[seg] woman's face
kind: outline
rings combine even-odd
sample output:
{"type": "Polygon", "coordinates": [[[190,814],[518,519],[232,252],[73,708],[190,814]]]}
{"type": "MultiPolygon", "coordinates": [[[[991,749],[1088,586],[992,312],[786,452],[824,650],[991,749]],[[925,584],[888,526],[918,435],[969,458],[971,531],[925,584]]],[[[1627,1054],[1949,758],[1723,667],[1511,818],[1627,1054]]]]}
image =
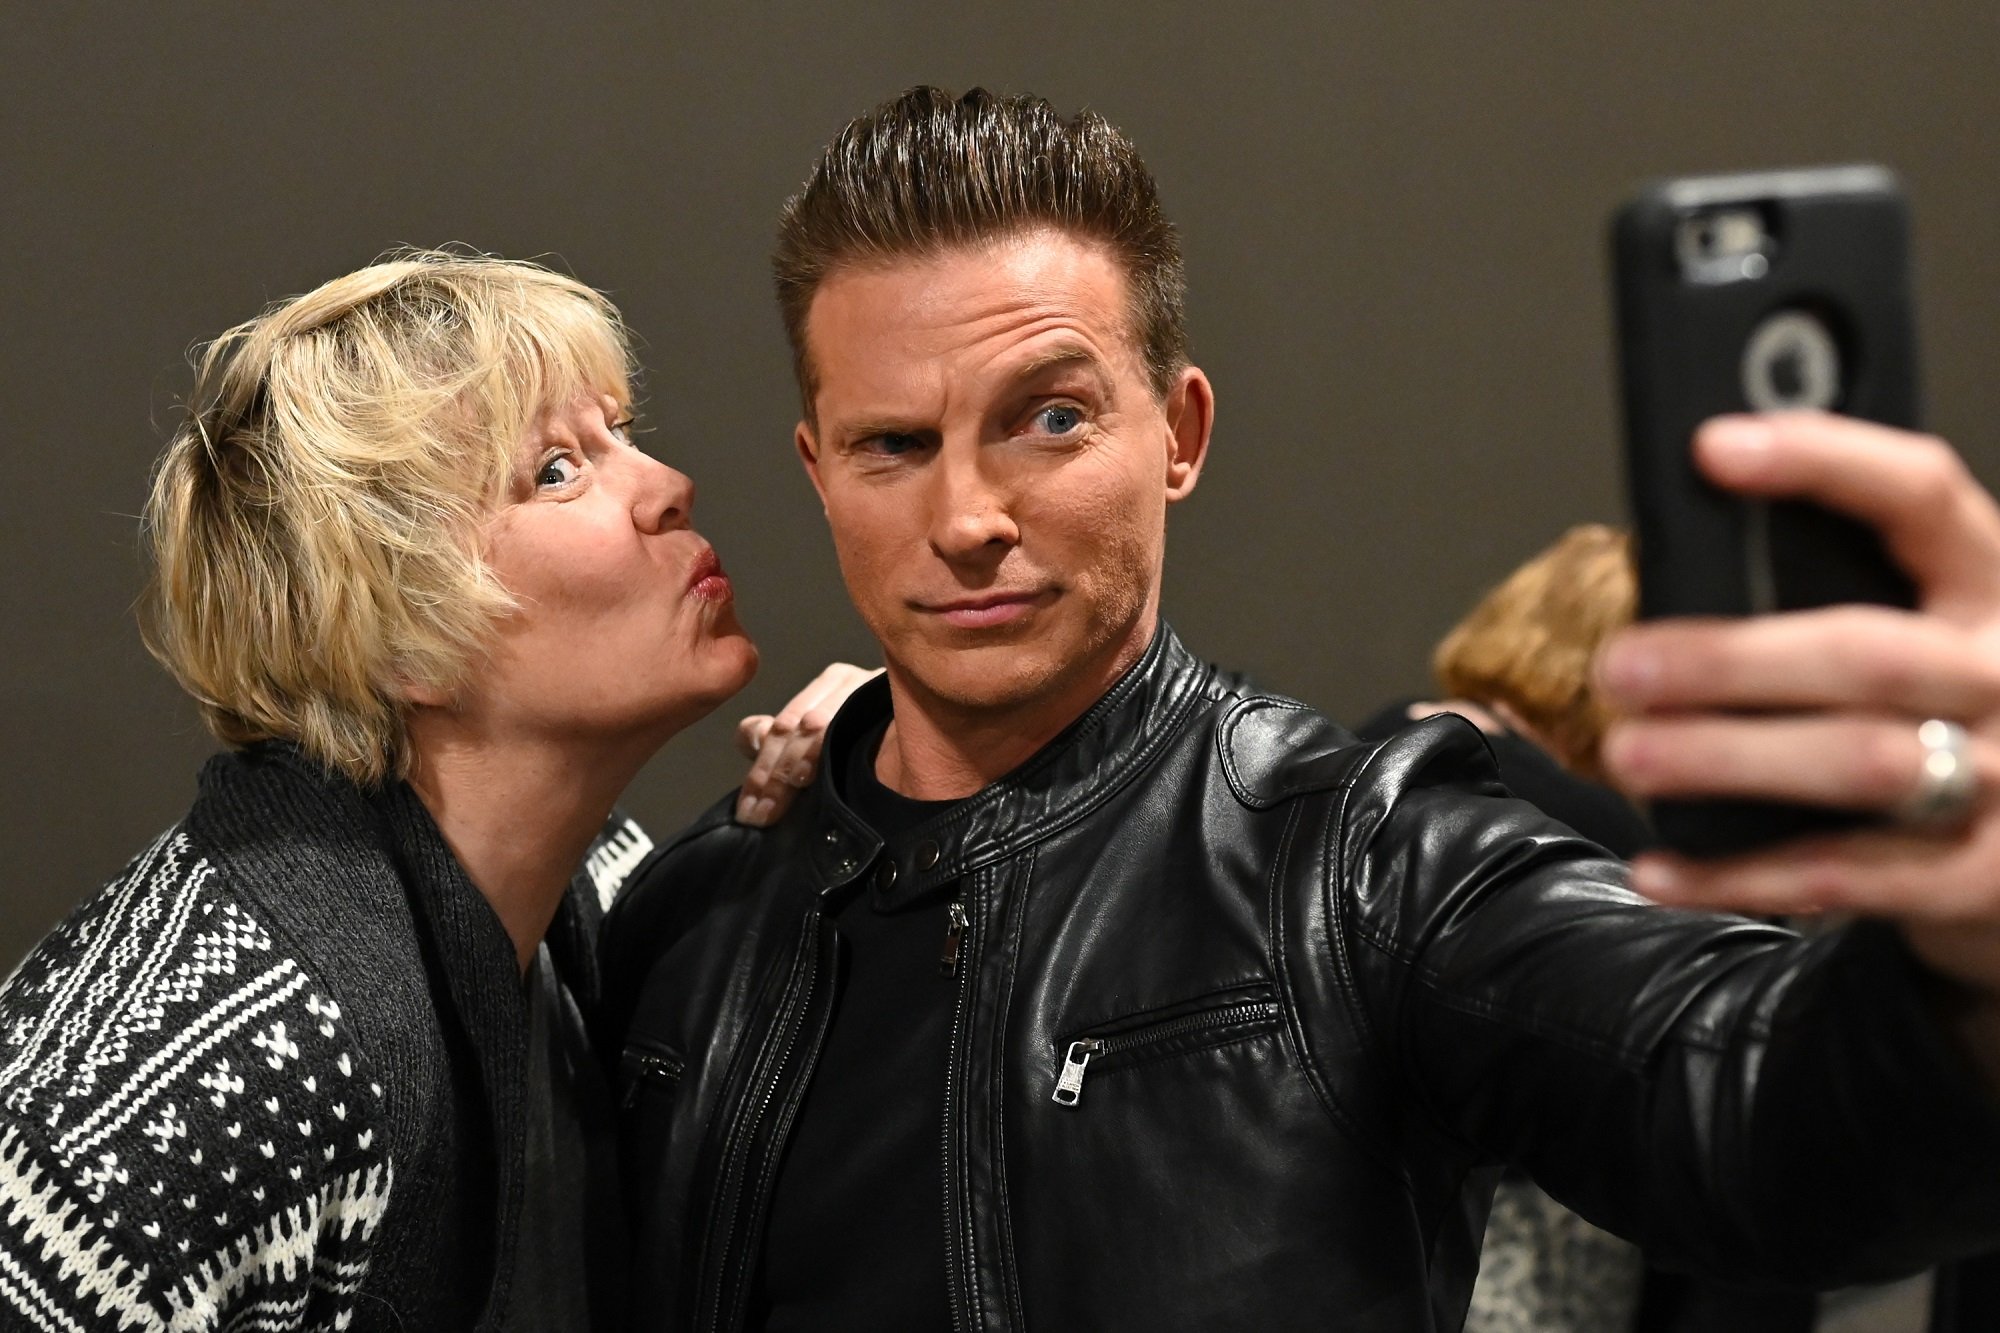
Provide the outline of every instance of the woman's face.
{"type": "Polygon", "coordinates": [[[457,697],[461,710],[487,733],[564,740],[662,741],[739,690],[755,672],[758,654],[735,617],[732,587],[710,545],[691,528],[692,482],[632,445],[628,409],[609,395],[582,394],[544,413],[520,447],[509,497],[487,527],[487,564],[520,608],[502,621],[494,650],[457,697]]]}

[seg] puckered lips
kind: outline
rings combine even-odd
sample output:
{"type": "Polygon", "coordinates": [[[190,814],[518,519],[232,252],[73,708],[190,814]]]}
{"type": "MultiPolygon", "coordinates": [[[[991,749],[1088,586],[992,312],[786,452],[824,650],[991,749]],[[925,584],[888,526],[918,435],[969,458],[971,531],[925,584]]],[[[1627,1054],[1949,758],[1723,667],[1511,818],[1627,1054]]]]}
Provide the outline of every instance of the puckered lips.
{"type": "Polygon", "coordinates": [[[687,587],[690,596],[700,600],[723,602],[733,598],[733,587],[712,547],[705,545],[696,557],[690,570],[687,587]]]}

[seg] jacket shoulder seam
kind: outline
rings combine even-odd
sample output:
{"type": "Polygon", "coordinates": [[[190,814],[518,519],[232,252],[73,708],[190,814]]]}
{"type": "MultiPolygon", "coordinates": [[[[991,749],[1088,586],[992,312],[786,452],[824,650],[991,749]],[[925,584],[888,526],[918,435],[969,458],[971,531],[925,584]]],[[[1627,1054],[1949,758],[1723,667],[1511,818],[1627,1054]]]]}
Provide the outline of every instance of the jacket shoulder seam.
{"type": "MultiPolygon", "coordinates": [[[[1273,938],[1274,973],[1283,999],[1287,1023],[1307,1073],[1307,1080],[1329,1121],[1364,1153],[1397,1176],[1402,1176],[1393,1154],[1379,1145],[1341,1101],[1310,1039],[1310,1027],[1302,1015],[1287,961],[1284,900],[1287,888],[1295,883],[1290,872],[1307,805],[1294,803],[1273,865],[1269,893],[1273,938]]],[[[1372,1061],[1379,1062],[1373,1025],[1362,1004],[1347,959],[1338,916],[1344,915],[1344,895],[1330,892],[1316,879],[1302,889],[1320,895],[1328,918],[1329,961],[1339,990],[1360,1027],[1372,1061]]],[[[1330,844],[1344,821],[1345,795],[1343,791],[1326,836],[1330,844]]],[[[1338,866],[1337,848],[1330,847],[1329,864],[1338,866]]]]}
{"type": "Polygon", "coordinates": [[[1229,704],[1217,725],[1217,746],[1224,775],[1235,797],[1251,809],[1268,809],[1312,793],[1337,790],[1355,783],[1360,766],[1350,760],[1328,765],[1322,761],[1303,767],[1301,776],[1292,781],[1272,784],[1273,790],[1264,790],[1252,780],[1237,752],[1236,733],[1244,721],[1254,713],[1264,709],[1323,718],[1329,725],[1333,721],[1309,705],[1279,695],[1256,693],[1239,695],[1229,704]]]}

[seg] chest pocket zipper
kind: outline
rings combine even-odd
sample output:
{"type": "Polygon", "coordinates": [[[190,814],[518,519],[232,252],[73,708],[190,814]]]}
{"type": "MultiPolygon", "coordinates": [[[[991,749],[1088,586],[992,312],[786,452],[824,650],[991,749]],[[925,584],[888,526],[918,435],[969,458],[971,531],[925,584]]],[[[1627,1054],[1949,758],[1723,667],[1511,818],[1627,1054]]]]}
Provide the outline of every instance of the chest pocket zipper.
{"type": "Polygon", "coordinates": [[[680,1058],[665,1052],[628,1049],[621,1056],[621,1072],[625,1086],[621,1102],[622,1109],[630,1110],[649,1089],[669,1090],[677,1085],[684,1072],[684,1063],[680,1058]]]}
{"type": "Polygon", "coordinates": [[[1079,1104],[1086,1074],[1094,1064],[1123,1064],[1137,1062],[1161,1046],[1176,1045],[1192,1051],[1258,1036],[1278,1028],[1282,1013],[1277,1001],[1247,999],[1205,1009],[1118,1032],[1078,1036],[1068,1043],[1051,1101],[1072,1110],[1079,1104]]]}

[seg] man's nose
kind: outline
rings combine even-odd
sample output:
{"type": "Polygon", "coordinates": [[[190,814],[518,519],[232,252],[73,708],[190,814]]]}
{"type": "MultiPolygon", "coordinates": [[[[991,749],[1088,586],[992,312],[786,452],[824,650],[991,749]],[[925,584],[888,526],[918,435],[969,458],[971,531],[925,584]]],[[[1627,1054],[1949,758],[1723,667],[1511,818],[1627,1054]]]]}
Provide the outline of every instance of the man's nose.
{"type": "Polygon", "coordinates": [[[948,561],[974,560],[1004,552],[1019,542],[1019,530],[1013,516],[1012,498],[1002,481],[987,474],[990,465],[976,448],[955,451],[948,444],[936,458],[932,479],[932,511],[929,541],[934,553],[948,561]]]}
{"type": "Polygon", "coordinates": [[[635,526],[646,533],[657,533],[690,526],[694,491],[693,481],[681,472],[650,456],[634,452],[628,455],[636,472],[634,479],[632,509],[635,526]]]}

